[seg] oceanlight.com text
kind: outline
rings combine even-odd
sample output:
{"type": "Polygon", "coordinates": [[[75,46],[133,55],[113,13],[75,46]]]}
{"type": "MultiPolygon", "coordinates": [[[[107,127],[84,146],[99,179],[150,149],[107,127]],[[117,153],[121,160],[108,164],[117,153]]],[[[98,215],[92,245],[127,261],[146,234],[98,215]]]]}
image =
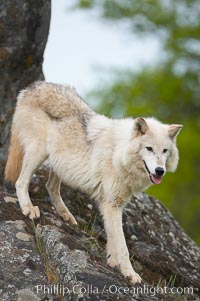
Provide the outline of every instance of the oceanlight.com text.
{"type": "Polygon", "coordinates": [[[83,295],[87,295],[92,294],[96,295],[100,294],[102,295],[106,294],[115,295],[146,295],[150,296],[163,295],[193,295],[199,290],[192,287],[166,287],[168,286],[160,287],[156,287],[145,285],[141,287],[131,287],[112,285],[105,285],[100,288],[96,286],[91,284],[86,286],[78,284],[71,286],[66,285],[57,283],[58,284],[40,285],[35,285],[34,290],[37,294],[54,295],[61,295],[63,296],[72,294],[83,295]]]}

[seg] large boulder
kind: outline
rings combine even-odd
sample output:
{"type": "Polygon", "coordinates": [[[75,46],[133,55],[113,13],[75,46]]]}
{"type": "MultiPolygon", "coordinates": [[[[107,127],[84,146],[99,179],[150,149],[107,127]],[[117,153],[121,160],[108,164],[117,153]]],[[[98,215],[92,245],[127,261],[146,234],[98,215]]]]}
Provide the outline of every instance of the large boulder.
{"type": "Polygon", "coordinates": [[[0,191],[0,221],[1,225],[0,241],[1,245],[0,268],[0,283],[3,288],[0,292],[0,299],[4,301],[50,300],[178,300],[199,300],[198,294],[200,287],[200,250],[197,246],[186,234],[167,209],[157,200],[144,194],[140,194],[134,197],[124,211],[124,230],[132,262],[135,270],[142,275],[143,281],[141,285],[131,286],[116,269],[112,269],[107,266],[105,250],[106,239],[101,217],[96,209],[95,203],[85,195],[68,187],[62,187],[62,194],[65,202],[78,221],[78,226],[71,226],[64,222],[56,213],[45,190],[44,185],[46,178],[46,171],[33,178],[30,190],[33,202],[41,208],[41,218],[34,223],[22,215],[15,195],[10,191],[0,191]],[[60,295],[65,294],[65,299],[60,295]]]}
{"type": "Polygon", "coordinates": [[[0,5],[0,88],[0,166],[2,166],[5,160],[8,146],[11,118],[15,105],[16,97],[19,91],[34,81],[40,79],[44,78],[42,70],[43,54],[48,35],[50,20],[50,14],[51,4],[50,0],[36,0],[32,1],[26,0],[19,0],[15,1],[9,0],[1,0],[0,5]]]}

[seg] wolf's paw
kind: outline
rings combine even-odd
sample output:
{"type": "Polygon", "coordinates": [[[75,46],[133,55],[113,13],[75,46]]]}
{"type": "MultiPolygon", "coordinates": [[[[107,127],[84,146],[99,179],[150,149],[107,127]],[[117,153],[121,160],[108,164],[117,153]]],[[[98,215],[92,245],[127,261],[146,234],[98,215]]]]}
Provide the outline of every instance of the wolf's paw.
{"type": "Polygon", "coordinates": [[[76,220],[72,214],[68,212],[65,212],[61,214],[62,218],[66,221],[73,225],[77,225],[77,221],[76,220]]]}
{"type": "Polygon", "coordinates": [[[139,275],[140,274],[138,274],[135,272],[130,275],[125,277],[133,284],[140,283],[141,283],[142,279],[139,275]]]}
{"type": "Polygon", "coordinates": [[[125,276],[124,277],[128,279],[132,284],[141,283],[142,279],[139,275],[139,274],[136,273],[132,267],[131,264],[126,265],[128,266],[124,265],[120,265],[120,269],[121,273],[125,276]]]}
{"type": "Polygon", "coordinates": [[[22,209],[22,213],[26,216],[27,216],[31,219],[36,219],[40,217],[40,211],[38,207],[39,206],[33,206],[32,204],[29,204],[25,205],[22,209]]]}

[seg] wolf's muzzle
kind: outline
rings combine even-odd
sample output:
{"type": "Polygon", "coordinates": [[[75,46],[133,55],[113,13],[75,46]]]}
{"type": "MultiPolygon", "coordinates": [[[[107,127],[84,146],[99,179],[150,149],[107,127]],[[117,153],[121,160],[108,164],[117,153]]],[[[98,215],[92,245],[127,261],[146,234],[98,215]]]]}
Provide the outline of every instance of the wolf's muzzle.
{"type": "Polygon", "coordinates": [[[161,167],[157,167],[155,170],[156,175],[159,176],[163,176],[164,172],[165,172],[163,168],[161,167]]]}

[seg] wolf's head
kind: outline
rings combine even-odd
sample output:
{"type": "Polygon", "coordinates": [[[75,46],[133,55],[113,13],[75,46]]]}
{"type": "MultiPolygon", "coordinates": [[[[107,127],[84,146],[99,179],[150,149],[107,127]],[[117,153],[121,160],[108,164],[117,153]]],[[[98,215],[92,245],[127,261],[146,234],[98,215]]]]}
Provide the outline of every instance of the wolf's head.
{"type": "Polygon", "coordinates": [[[136,152],[138,161],[136,166],[145,172],[151,182],[155,184],[160,184],[163,176],[167,171],[174,172],[177,167],[179,158],[178,151],[176,144],[176,138],[180,131],[183,126],[178,124],[174,124],[170,125],[164,124],[153,118],[137,118],[134,120],[133,133],[133,137],[132,142],[136,152]]]}

